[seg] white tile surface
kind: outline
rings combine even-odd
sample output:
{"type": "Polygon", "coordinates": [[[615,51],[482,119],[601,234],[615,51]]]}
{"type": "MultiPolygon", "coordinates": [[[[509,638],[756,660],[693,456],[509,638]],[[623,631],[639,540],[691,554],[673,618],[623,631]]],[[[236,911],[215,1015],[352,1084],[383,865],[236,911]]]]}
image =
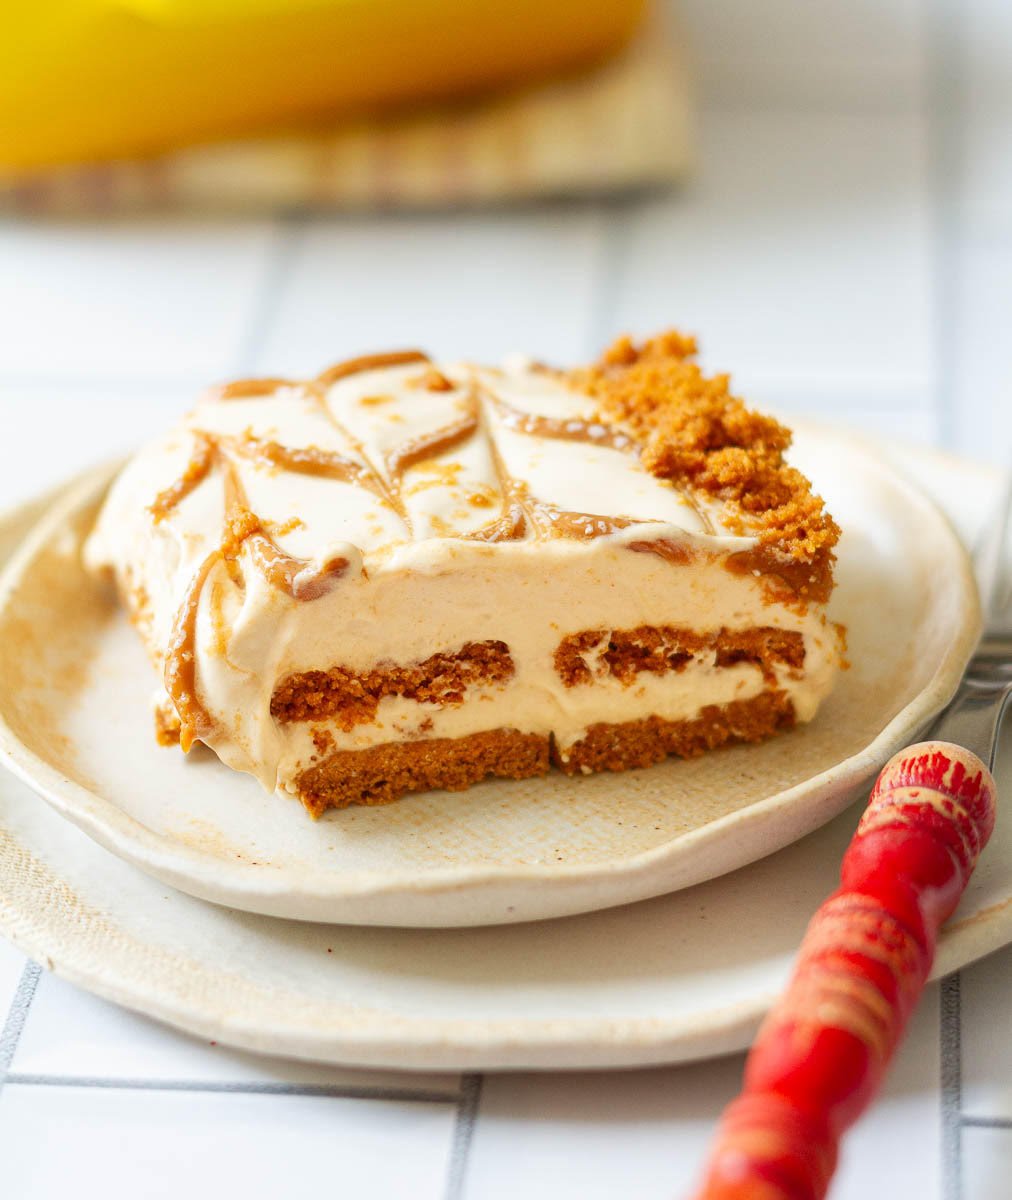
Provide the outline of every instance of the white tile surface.
{"type": "Polygon", "coordinates": [[[282,1097],[37,1087],[8,1084],[0,1095],[0,1152],[5,1196],[29,1198],[73,1196],[77,1200],[177,1200],[181,1197],[241,1197],[250,1200],[338,1195],[364,1200],[391,1200],[396,1197],[431,1200],[442,1196],[455,1112],[450,1104],[382,1102],[314,1097],[282,1097]]]}
{"type": "Polygon", "coordinates": [[[1012,234],[1012,73],[1009,68],[1009,56],[1012,45],[1012,7],[1004,0],[964,0],[961,23],[955,27],[961,36],[953,51],[962,55],[961,81],[955,99],[964,108],[964,118],[957,128],[957,151],[960,156],[959,216],[965,230],[972,234],[1012,234]]]}
{"type": "Polygon", "coordinates": [[[1012,1037],[1007,1036],[1012,1027],[1012,946],[961,972],[962,1056],[963,1111],[969,1115],[979,1117],[1001,1117],[1012,1122],[1012,1037]]]}
{"type": "Polygon", "coordinates": [[[918,103],[926,69],[925,3],[921,0],[832,0],[765,0],[761,3],[715,3],[711,0],[678,0],[672,6],[678,14],[700,74],[705,98],[712,102],[749,104],[777,102],[799,106],[815,101],[822,104],[893,107],[918,103]]]}
{"type": "Polygon", "coordinates": [[[708,1134],[723,1104],[732,1096],[740,1078],[742,1059],[738,1057],[675,1071],[664,1070],[617,1074],[488,1076],[485,1080],[467,1179],[467,1194],[486,1200],[509,1200],[535,1186],[544,1195],[575,1196],[595,1200],[627,1195],[649,1200],[683,1194],[697,1176],[708,1134]],[[510,1148],[523,1146],[523,1154],[512,1154],[510,1148]]]}
{"type": "Polygon", "coordinates": [[[2,1029],[22,976],[27,960],[24,955],[5,939],[0,938],[0,1029],[2,1029]]]}
{"type": "Polygon", "coordinates": [[[732,369],[737,386],[759,403],[800,404],[819,389],[832,399],[824,407],[833,412],[869,392],[916,409],[928,405],[932,387],[931,254],[924,123],[918,116],[744,111],[703,113],[700,178],[682,195],[648,204],[632,218],[626,261],[619,274],[612,325],[645,331],[672,324],[701,332],[705,362],[718,369],[732,369]]]}
{"type": "Polygon", "coordinates": [[[255,358],[257,369],[311,373],[346,355],[416,344],[437,355],[494,359],[517,349],[565,362],[587,355],[602,257],[600,212],[593,205],[515,213],[317,220],[307,226],[295,249],[269,333],[255,358]]]}
{"type": "Polygon", "coordinates": [[[845,1139],[832,1196],[834,1200],[869,1200],[873,1197],[888,1200],[942,1200],[941,1151],[939,1011],[940,995],[937,984],[928,988],[911,1023],[906,1040],[891,1067],[880,1098],[845,1139]]]}
{"type": "Polygon", "coordinates": [[[1007,1200],[1012,1190],[1012,1129],[968,1128],[964,1134],[962,1161],[962,1193],[966,1200],[1007,1200]]]}
{"type": "Polygon", "coordinates": [[[834,395],[832,403],[825,403],[830,394],[824,388],[813,388],[810,394],[796,397],[789,402],[768,406],[776,414],[780,414],[788,424],[799,417],[817,420],[858,434],[891,441],[909,442],[930,447],[939,441],[941,425],[939,413],[931,405],[913,406],[886,400],[877,405],[862,394],[860,402],[854,402],[848,397],[834,395]]]}
{"type": "Polygon", "coordinates": [[[70,382],[63,384],[6,383],[0,373],[0,424],[13,424],[19,436],[0,439],[0,507],[6,507],[60,483],[88,467],[126,454],[176,421],[191,406],[199,388],[195,385],[154,381],[94,383],[70,382]],[[25,454],[25,445],[34,447],[32,454],[25,454]]]}
{"type": "MultiPolygon", "coordinates": [[[[634,1196],[639,1200],[668,1200],[673,1195],[685,1195],[698,1176],[715,1120],[739,1087],[742,1059],[738,1057],[671,1070],[585,1075],[508,1075],[486,1077],[467,1179],[467,1195],[487,1200],[509,1200],[519,1194],[576,1197],[587,1200],[634,1196]]],[[[835,1200],[864,1200],[885,1195],[894,1200],[933,1200],[940,1195],[940,1126],[938,1116],[938,988],[927,993],[880,1101],[847,1141],[833,1196],[835,1200]],[[903,1132],[917,1129],[918,1153],[912,1157],[903,1132]]]]}
{"type": "Polygon", "coordinates": [[[232,370],[268,263],[275,224],[266,220],[231,221],[142,218],[127,222],[37,222],[5,220],[0,227],[0,379],[11,376],[67,381],[88,374],[110,379],[199,377],[206,380],[232,370]]]}
{"type": "Polygon", "coordinates": [[[435,1074],[356,1071],[247,1054],[184,1035],[87,993],[46,972],[41,977],[11,1065],[14,1076],[33,1075],[179,1082],[282,1085],[287,1083],[344,1089],[375,1088],[439,1093],[455,1099],[459,1092],[459,1076],[452,1074],[435,1074]]]}
{"type": "Polygon", "coordinates": [[[1007,240],[977,240],[963,248],[956,259],[958,315],[952,334],[956,340],[955,368],[952,383],[957,446],[964,452],[1006,466],[1012,465],[1012,340],[1008,333],[1009,315],[1012,311],[1012,228],[1007,240]]]}

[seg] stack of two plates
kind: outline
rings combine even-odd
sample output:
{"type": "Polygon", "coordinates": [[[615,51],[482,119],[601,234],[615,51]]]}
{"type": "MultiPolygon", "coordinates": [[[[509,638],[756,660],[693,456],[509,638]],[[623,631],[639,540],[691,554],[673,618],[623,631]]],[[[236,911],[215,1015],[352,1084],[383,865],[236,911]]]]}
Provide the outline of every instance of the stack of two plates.
{"type": "MultiPolygon", "coordinates": [[[[80,568],[79,548],[110,475],[102,470],[0,521],[0,751],[13,774],[0,773],[0,930],[33,957],[86,988],[200,1035],[253,1050],[348,1064],[435,1069],[616,1066],[678,1061],[743,1047],[782,985],[809,914],[830,890],[871,778],[889,755],[916,737],[957,687],[978,631],[977,596],[960,536],[909,475],[925,480],[965,539],[985,518],[997,478],[959,461],[905,451],[898,468],[856,440],[802,425],[792,458],[814,481],[843,528],[834,616],[848,626],[851,666],[813,724],[771,741],[619,775],[487,783],[461,794],[418,795],[380,809],[344,809],[317,822],[201,753],[184,756],[155,746],[149,725],[150,670],[125,619],[80,568]]],[[[1012,940],[1012,815],[1008,813],[942,940],[936,970],[945,973],[1012,940]]]]}

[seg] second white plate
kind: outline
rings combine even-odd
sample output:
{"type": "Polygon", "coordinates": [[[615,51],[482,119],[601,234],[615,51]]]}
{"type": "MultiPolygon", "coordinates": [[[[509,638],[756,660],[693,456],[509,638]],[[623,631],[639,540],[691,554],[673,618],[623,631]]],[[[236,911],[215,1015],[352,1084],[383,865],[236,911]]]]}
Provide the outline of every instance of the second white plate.
{"type": "Polygon", "coordinates": [[[953,692],[976,638],[978,619],[974,586],[962,545],[935,506],[859,442],[815,428],[802,428],[792,458],[813,480],[844,528],[833,616],[847,624],[852,664],[814,724],[772,741],[620,775],[488,783],[461,794],[430,793],[377,809],[348,809],[312,823],[297,804],[264,794],[253,780],[229,771],[207,752],[186,758],[153,743],[149,706],[151,671],[129,625],[80,567],[79,548],[106,482],[107,472],[87,480],[59,503],[16,556],[0,584],[0,748],[11,767],[58,810],[107,848],[180,890],[229,906],[282,917],[357,924],[440,926],[516,922],[602,909],[691,886],[761,858],[816,829],[843,809],[887,757],[916,734],[953,692]]]}

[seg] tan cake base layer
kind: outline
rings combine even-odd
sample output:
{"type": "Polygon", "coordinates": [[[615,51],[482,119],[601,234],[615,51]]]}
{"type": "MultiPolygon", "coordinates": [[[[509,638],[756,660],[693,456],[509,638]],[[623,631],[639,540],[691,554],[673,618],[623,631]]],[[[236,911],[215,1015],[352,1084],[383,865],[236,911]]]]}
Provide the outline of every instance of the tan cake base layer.
{"type": "Polygon", "coordinates": [[[605,771],[617,771],[659,763],[671,754],[690,759],[732,741],[757,742],[780,731],[793,727],[795,720],[793,704],[782,691],[768,691],[747,700],[703,707],[698,718],[673,722],[657,717],[617,724],[600,723],[590,726],[585,737],[573,745],[563,762],[553,747],[552,762],[568,774],[605,771]]]}
{"type": "Polygon", "coordinates": [[[655,717],[620,724],[596,723],[563,760],[551,737],[505,729],[483,732],[456,739],[431,739],[393,743],[358,751],[337,751],[295,779],[299,795],[308,812],[317,817],[329,808],[342,808],[354,804],[377,805],[391,802],[408,793],[438,789],[461,791],[489,776],[518,779],[546,774],[552,764],[570,775],[650,766],[673,754],[688,759],[732,741],[756,742],[795,724],[793,704],[781,691],[768,691],[747,700],[704,708],[695,720],[671,721],[655,717]]]}
{"type": "Polygon", "coordinates": [[[299,795],[308,811],[316,817],[329,808],[342,808],[352,804],[375,805],[390,803],[406,793],[439,789],[461,791],[489,776],[518,779],[546,774],[550,768],[549,739],[540,735],[504,729],[481,732],[456,739],[438,738],[384,744],[364,750],[334,752],[321,763],[301,773],[295,780],[299,795]]]}

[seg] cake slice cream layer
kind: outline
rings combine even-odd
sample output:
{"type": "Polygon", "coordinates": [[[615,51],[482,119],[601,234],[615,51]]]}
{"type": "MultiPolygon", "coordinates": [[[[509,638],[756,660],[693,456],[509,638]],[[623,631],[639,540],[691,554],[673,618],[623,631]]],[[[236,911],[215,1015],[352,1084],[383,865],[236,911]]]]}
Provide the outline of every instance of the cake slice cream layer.
{"type": "MultiPolygon", "coordinates": [[[[584,378],[518,362],[500,369],[435,364],[413,351],[351,360],[304,384],[276,379],[241,381],[208,393],[175,431],[139,452],[114,483],[85,552],[90,567],[112,572],[164,685],[158,697],[164,731],[177,731],[184,748],[199,738],[232,768],[251,773],[268,789],[299,795],[312,811],[357,800],[369,803],[429,785],[463,786],[487,773],[531,774],[556,764],[573,771],[638,764],[666,752],[692,753],[732,737],[756,737],[812,716],[831,687],[840,656],[838,633],[824,613],[831,581],[831,537],[810,546],[807,526],[828,521],[801,488],[807,508],[785,507],[773,422],[757,427],[769,446],[731,446],[727,464],[705,446],[704,468],[731,481],[658,469],[657,419],[644,424],[625,408],[632,373],[660,366],[689,381],[701,377],[684,342],[666,342],[584,378]],[[738,459],[745,453],[756,481],[753,509],[738,459]]],[[[701,417],[714,398],[693,399],[701,417]]]]}

